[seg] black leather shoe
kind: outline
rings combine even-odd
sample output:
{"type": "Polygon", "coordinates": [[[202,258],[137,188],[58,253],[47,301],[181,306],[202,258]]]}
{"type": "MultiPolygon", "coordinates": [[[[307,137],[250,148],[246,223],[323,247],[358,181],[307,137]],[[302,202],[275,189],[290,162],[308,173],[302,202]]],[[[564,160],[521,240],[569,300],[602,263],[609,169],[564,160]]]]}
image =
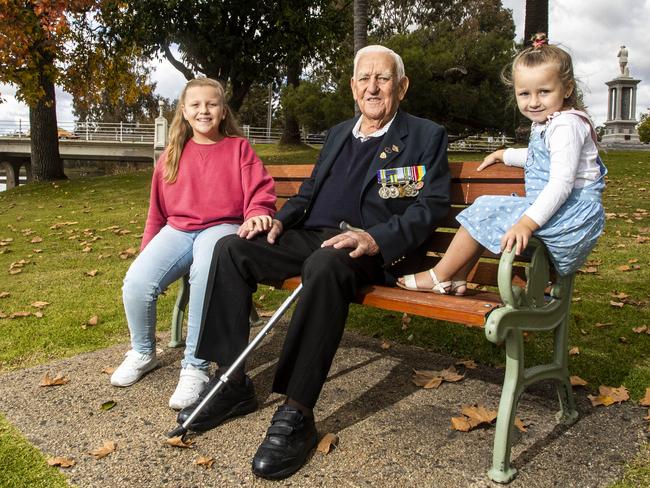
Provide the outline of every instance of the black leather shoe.
{"type": "Polygon", "coordinates": [[[282,405],[277,410],[273,417],[265,438],[259,447],[252,461],[252,470],[255,475],[263,478],[275,480],[286,478],[300,469],[304,464],[309,454],[317,446],[318,436],[313,417],[306,417],[298,410],[287,405],[282,405]]]}
{"type": "MultiPolygon", "coordinates": [[[[228,418],[245,415],[256,410],[258,405],[253,384],[247,375],[243,383],[238,383],[231,381],[227,382],[221,389],[203,408],[188,427],[191,430],[202,432],[215,428],[228,418]]],[[[180,411],[177,417],[178,424],[183,424],[195,409],[219,380],[219,377],[213,377],[208,383],[198,399],[192,404],[180,411]]]]}

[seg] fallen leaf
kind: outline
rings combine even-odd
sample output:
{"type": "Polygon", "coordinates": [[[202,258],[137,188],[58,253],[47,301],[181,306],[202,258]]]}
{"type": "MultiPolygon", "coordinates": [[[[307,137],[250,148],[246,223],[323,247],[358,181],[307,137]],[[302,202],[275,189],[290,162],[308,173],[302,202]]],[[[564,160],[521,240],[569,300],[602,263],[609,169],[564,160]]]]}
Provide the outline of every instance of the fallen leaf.
{"type": "Polygon", "coordinates": [[[437,388],[442,384],[443,380],[442,376],[437,372],[433,371],[421,370],[413,370],[414,374],[411,380],[416,386],[422,387],[425,389],[437,388]]]}
{"type": "Polygon", "coordinates": [[[75,465],[75,463],[74,459],[70,459],[62,457],[53,457],[47,459],[47,464],[50,466],[56,467],[57,466],[63,468],[67,468],[75,465]]]}
{"type": "Polygon", "coordinates": [[[95,326],[99,323],[98,322],[99,319],[97,315],[93,315],[95,316],[90,317],[87,322],[86,325],[91,326],[95,326]]]}
{"type": "Polygon", "coordinates": [[[578,376],[574,375],[575,376],[570,376],[570,384],[573,386],[585,386],[589,383],[588,382],[578,376]]]}
{"type": "Polygon", "coordinates": [[[30,304],[32,305],[30,306],[41,309],[49,305],[49,302],[41,301],[36,301],[30,304]]]}
{"type": "Polygon", "coordinates": [[[387,340],[383,340],[381,344],[380,343],[380,348],[384,350],[390,349],[391,345],[387,340]]]}
{"type": "Polygon", "coordinates": [[[608,327],[613,325],[613,323],[597,323],[593,325],[595,326],[593,327],[601,328],[608,327]]]}
{"type": "Polygon", "coordinates": [[[582,268],[578,270],[580,273],[587,274],[597,274],[598,272],[598,268],[596,267],[590,266],[592,267],[582,268]]]}
{"type": "Polygon", "coordinates": [[[483,405],[476,405],[472,406],[463,406],[461,410],[463,416],[459,417],[451,417],[452,429],[467,432],[484,423],[490,424],[497,416],[497,412],[492,410],[487,410],[483,405]]]}
{"type": "Polygon", "coordinates": [[[575,346],[570,349],[568,353],[570,355],[579,355],[580,353],[579,347],[575,346]]]}
{"type": "Polygon", "coordinates": [[[630,258],[632,259],[628,259],[628,263],[632,264],[637,263],[638,263],[639,260],[636,258],[630,258]]]}
{"type": "Polygon", "coordinates": [[[411,317],[406,313],[403,313],[401,320],[402,328],[402,330],[407,330],[409,326],[411,321],[411,317]]]}
{"type": "Polygon", "coordinates": [[[645,333],[648,331],[648,327],[644,325],[643,326],[632,328],[633,332],[639,334],[645,333]]]}
{"type": "Polygon", "coordinates": [[[650,407],[650,388],[646,388],[645,396],[639,401],[640,405],[650,407]]]}
{"type": "Polygon", "coordinates": [[[211,469],[213,466],[215,462],[214,458],[205,456],[199,456],[197,460],[195,461],[195,465],[203,466],[206,469],[211,469]]]}
{"type": "Polygon", "coordinates": [[[317,448],[318,452],[325,454],[329,454],[332,450],[338,447],[339,438],[336,434],[332,433],[326,433],[323,437],[318,444],[317,448]]]}
{"type": "Polygon", "coordinates": [[[615,291],[611,293],[611,295],[612,297],[620,300],[624,300],[630,297],[629,296],[629,295],[623,292],[619,292],[615,291]]]}
{"type": "Polygon", "coordinates": [[[617,270],[620,271],[624,272],[632,270],[630,269],[632,268],[628,265],[621,265],[616,267],[617,270]]]}
{"type": "Polygon", "coordinates": [[[39,386],[44,387],[64,385],[70,381],[69,378],[64,376],[60,373],[53,377],[50,376],[49,372],[46,372],[39,384],[39,386]]]}
{"type": "Polygon", "coordinates": [[[620,403],[629,399],[629,394],[627,388],[621,386],[617,388],[601,385],[599,388],[599,396],[587,395],[593,406],[601,405],[606,406],[612,405],[614,403],[620,403]]]}
{"type": "Polygon", "coordinates": [[[0,293],[0,298],[6,298],[10,296],[12,294],[9,292],[3,291],[1,292],[0,293]]]}
{"type": "Polygon", "coordinates": [[[166,444],[174,447],[185,448],[191,448],[193,443],[191,440],[184,441],[182,436],[178,436],[166,439],[166,444]]]}
{"type": "Polygon", "coordinates": [[[624,304],[623,302],[610,301],[609,304],[613,307],[617,308],[621,308],[625,305],[624,304]]]}
{"type": "Polygon", "coordinates": [[[454,366],[450,366],[450,367],[446,369],[441,371],[440,373],[443,379],[448,382],[457,382],[463,379],[464,375],[459,374],[455,368],[454,366]]]}
{"type": "Polygon", "coordinates": [[[43,241],[43,238],[38,236],[32,238],[30,242],[31,243],[39,243],[43,241]]]}
{"type": "Polygon", "coordinates": [[[101,410],[106,411],[110,410],[116,406],[116,402],[113,400],[108,400],[110,401],[103,402],[100,407],[101,410]]]}
{"type": "Polygon", "coordinates": [[[82,249],[82,252],[87,253],[92,251],[92,248],[89,246],[87,246],[82,249]]]}
{"type": "Polygon", "coordinates": [[[98,270],[96,269],[92,269],[94,270],[87,271],[86,270],[85,275],[92,277],[96,276],[98,274],[98,270]]]}
{"type": "Polygon", "coordinates": [[[23,271],[22,268],[10,268],[9,270],[9,274],[13,275],[21,273],[23,271]]]}
{"type": "Polygon", "coordinates": [[[461,365],[468,369],[476,369],[477,365],[474,360],[468,359],[464,360],[458,361],[454,364],[457,365],[461,365]]]}
{"type": "Polygon", "coordinates": [[[39,311],[36,312],[32,314],[34,315],[34,316],[38,318],[42,318],[44,316],[43,312],[39,311]]]}
{"type": "Polygon", "coordinates": [[[32,251],[35,253],[42,253],[42,249],[33,249],[32,251]]]}
{"type": "Polygon", "coordinates": [[[91,451],[88,453],[97,459],[100,459],[115,451],[117,446],[114,441],[104,441],[104,444],[102,446],[91,451]]]}
{"type": "Polygon", "coordinates": [[[27,317],[32,315],[32,313],[31,312],[23,311],[20,311],[16,312],[12,312],[9,316],[10,319],[17,318],[27,317]]]}
{"type": "Polygon", "coordinates": [[[114,367],[106,367],[100,372],[107,374],[111,374],[118,368],[114,367]]]}
{"type": "Polygon", "coordinates": [[[497,416],[497,411],[493,410],[489,410],[485,407],[481,405],[476,405],[472,406],[463,406],[461,410],[462,414],[481,423],[491,423],[497,416]]]}
{"type": "Polygon", "coordinates": [[[135,256],[137,252],[138,251],[134,248],[126,248],[128,249],[122,251],[118,256],[122,259],[128,259],[135,256]]]}
{"type": "Polygon", "coordinates": [[[520,432],[524,433],[528,431],[527,430],[526,426],[522,420],[518,417],[515,417],[514,424],[520,432]]]}
{"type": "Polygon", "coordinates": [[[470,423],[468,418],[464,416],[459,417],[452,417],[451,419],[452,429],[457,431],[466,432],[470,431],[473,427],[470,423]]]}

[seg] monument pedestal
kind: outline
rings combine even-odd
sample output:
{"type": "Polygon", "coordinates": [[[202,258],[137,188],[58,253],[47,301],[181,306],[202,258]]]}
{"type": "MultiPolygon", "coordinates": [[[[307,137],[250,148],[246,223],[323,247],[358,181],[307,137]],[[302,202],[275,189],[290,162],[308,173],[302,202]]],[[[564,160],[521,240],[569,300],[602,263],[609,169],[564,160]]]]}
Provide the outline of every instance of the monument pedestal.
{"type": "Polygon", "coordinates": [[[638,123],[636,119],[636,95],[637,85],[642,80],[634,79],[628,75],[627,69],[625,74],[605,83],[609,86],[608,107],[608,115],[605,124],[605,131],[602,137],[602,143],[606,145],[613,144],[639,144],[640,142],[636,127],[638,123]]]}

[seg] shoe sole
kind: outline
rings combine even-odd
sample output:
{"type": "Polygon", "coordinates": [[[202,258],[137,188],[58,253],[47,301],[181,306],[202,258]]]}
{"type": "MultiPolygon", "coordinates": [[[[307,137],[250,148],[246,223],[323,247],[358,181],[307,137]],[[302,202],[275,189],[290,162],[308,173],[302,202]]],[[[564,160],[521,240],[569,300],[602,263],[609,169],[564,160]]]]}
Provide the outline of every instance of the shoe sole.
{"type": "Polygon", "coordinates": [[[266,473],[260,469],[267,465],[263,463],[259,466],[252,465],[252,473],[259,477],[270,480],[281,480],[289,477],[301,469],[305,465],[307,460],[318,444],[318,435],[316,435],[315,441],[310,449],[306,451],[305,455],[299,459],[299,464],[285,468],[281,470],[271,473],[266,473]]]}
{"type": "Polygon", "coordinates": [[[127,387],[131,386],[139,381],[146,375],[158,367],[158,363],[156,362],[152,367],[146,370],[138,377],[133,381],[129,383],[122,383],[118,384],[114,383],[111,378],[111,384],[112,386],[121,387],[127,387]]]}
{"type": "Polygon", "coordinates": [[[204,432],[215,428],[226,420],[228,419],[246,415],[255,411],[258,407],[258,403],[256,398],[252,398],[243,401],[233,406],[230,410],[220,417],[214,417],[201,422],[194,422],[188,426],[188,429],[198,432],[204,432]]]}

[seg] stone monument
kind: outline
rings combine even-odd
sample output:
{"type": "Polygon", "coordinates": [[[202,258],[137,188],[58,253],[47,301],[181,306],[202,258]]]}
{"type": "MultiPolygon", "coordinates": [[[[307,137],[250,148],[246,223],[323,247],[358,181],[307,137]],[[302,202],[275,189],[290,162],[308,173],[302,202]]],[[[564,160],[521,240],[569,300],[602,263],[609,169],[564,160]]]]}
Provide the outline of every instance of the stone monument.
{"type": "Polygon", "coordinates": [[[605,124],[605,131],[602,138],[602,142],[607,145],[614,144],[641,144],[636,129],[637,122],[636,117],[636,101],[637,85],[641,80],[631,78],[628,63],[628,50],[623,44],[619,50],[618,54],[620,74],[611,81],[606,82],[609,88],[608,93],[608,103],[607,120],[605,124]]]}

